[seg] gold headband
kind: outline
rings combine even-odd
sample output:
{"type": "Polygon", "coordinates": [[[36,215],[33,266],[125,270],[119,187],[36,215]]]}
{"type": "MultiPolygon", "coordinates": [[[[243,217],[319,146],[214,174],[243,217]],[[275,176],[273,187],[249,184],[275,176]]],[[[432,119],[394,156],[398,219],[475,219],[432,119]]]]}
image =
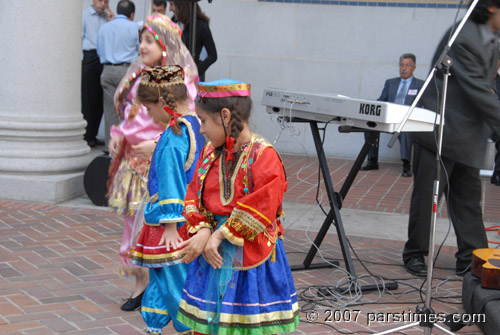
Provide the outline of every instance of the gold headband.
{"type": "Polygon", "coordinates": [[[155,87],[166,87],[179,84],[184,84],[184,72],[181,66],[175,65],[168,65],[164,66],[146,67],[142,70],[140,85],[155,87]]]}

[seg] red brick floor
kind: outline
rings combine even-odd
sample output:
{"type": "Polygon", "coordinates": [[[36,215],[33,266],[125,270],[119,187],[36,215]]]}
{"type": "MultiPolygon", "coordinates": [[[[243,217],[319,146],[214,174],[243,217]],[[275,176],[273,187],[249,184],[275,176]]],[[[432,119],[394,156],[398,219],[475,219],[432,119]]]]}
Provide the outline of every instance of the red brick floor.
{"type": "MultiPolygon", "coordinates": [[[[117,260],[122,230],[122,219],[107,210],[99,208],[72,207],[15,201],[0,201],[0,334],[141,334],[144,324],[139,312],[121,312],[119,306],[130,293],[132,282],[117,275],[118,264],[117,260]]],[[[396,290],[381,292],[365,292],[361,295],[340,295],[335,298],[326,293],[334,287],[346,288],[343,260],[337,237],[332,230],[326,237],[320,248],[324,260],[340,260],[340,269],[327,268],[294,272],[294,278],[300,299],[301,321],[297,334],[366,334],[400,326],[404,323],[390,318],[408,316],[421,302],[419,291],[423,281],[406,273],[401,264],[402,242],[364,237],[348,236],[354,251],[353,258],[358,281],[362,286],[375,284],[372,274],[387,283],[396,281],[400,287],[396,290]],[[318,322],[307,322],[314,317],[318,322]]],[[[382,164],[380,171],[361,172],[344,202],[344,207],[366,210],[407,213],[413,179],[399,177],[400,165],[382,164]],[[377,199],[371,205],[366,205],[366,199],[377,199]]],[[[458,277],[452,277],[455,247],[443,247],[435,270],[432,306],[439,315],[464,312],[461,301],[462,280],[458,277]]],[[[284,201],[294,203],[314,203],[317,177],[317,161],[313,158],[284,155],[290,185],[284,201]]],[[[285,244],[290,264],[300,264],[309,248],[314,235],[297,230],[286,230],[285,244]]],[[[485,221],[500,224],[500,188],[493,186],[485,179],[484,186],[485,201],[484,208],[485,221]]],[[[353,161],[330,158],[329,164],[337,191],[353,161]]],[[[462,328],[459,334],[481,334],[478,326],[462,328]]],[[[403,334],[421,334],[424,330],[418,326],[405,330],[403,334]]],[[[171,326],[164,330],[164,334],[175,334],[171,326]]],[[[433,329],[432,334],[442,334],[441,330],[433,329]]],[[[442,207],[439,214],[444,216],[446,212],[442,207]]],[[[318,256],[313,263],[321,262],[318,256]]]]}
{"type": "MultiPolygon", "coordinates": [[[[408,214],[413,182],[413,178],[401,177],[402,165],[390,163],[380,163],[380,169],[376,171],[360,171],[357,176],[343,203],[343,208],[395,213],[408,214]]],[[[318,176],[318,162],[316,157],[288,155],[282,155],[289,183],[288,191],[285,195],[285,202],[315,204],[318,176]]],[[[483,218],[485,222],[500,223],[500,188],[491,184],[489,178],[483,177],[483,218]]],[[[327,160],[333,185],[336,192],[340,190],[354,161],[344,159],[330,158],[327,160]]],[[[438,217],[447,217],[446,201],[442,201],[438,213],[438,217]]],[[[324,193],[324,204],[328,203],[323,185],[323,180],[321,176],[321,189],[324,193]]]]}

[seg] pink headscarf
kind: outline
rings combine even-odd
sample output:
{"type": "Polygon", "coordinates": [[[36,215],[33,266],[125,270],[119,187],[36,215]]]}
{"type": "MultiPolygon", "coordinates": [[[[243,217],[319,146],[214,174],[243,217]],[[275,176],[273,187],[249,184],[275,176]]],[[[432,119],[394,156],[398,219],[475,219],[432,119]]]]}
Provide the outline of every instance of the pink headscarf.
{"type": "MultiPolygon", "coordinates": [[[[197,67],[189,51],[181,40],[182,32],[180,27],[166,16],[159,14],[154,14],[148,17],[143,27],[154,35],[156,40],[160,45],[163,51],[161,65],[179,65],[183,68],[185,76],[185,82],[188,92],[188,106],[194,113],[194,100],[196,96],[196,84],[199,80],[197,67]]],[[[133,84],[140,76],[140,72],[144,66],[139,55],[129,67],[126,74],[120,83],[114,97],[115,109],[123,119],[123,99],[128,93],[133,84]]]]}

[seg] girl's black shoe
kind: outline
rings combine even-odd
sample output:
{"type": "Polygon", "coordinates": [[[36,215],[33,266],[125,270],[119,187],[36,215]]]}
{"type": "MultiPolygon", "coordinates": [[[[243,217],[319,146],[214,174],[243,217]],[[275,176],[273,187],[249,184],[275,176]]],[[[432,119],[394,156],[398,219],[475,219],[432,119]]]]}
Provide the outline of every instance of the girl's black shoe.
{"type": "Polygon", "coordinates": [[[124,311],[135,311],[140,309],[141,308],[141,304],[144,293],[144,291],[136,297],[127,299],[127,301],[121,306],[121,310],[124,311]]]}

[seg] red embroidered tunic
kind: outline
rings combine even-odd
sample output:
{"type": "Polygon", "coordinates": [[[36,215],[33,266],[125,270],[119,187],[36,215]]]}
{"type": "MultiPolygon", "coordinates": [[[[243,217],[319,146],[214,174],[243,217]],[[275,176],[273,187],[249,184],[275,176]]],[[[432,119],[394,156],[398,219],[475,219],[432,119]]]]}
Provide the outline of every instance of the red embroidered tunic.
{"type": "Polygon", "coordinates": [[[231,171],[226,173],[225,166],[221,165],[221,158],[225,155],[216,155],[214,147],[209,142],[205,147],[199,159],[194,177],[186,192],[184,215],[187,221],[185,227],[190,235],[194,234],[202,227],[208,227],[214,231],[218,224],[214,218],[214,214],[228,217],[227,222],[218,228],[227,240],[231,243],[243,247],[243,270],[255,267],[263,263],[271,256],[277,238],[282,236],[283,230],[281,223],[282,210],[281,206],[287,183],[284,169],[281,159],[272,145],[259,135],[252,134],[251,141],[243,146],[239,153],[232,159],[236,162],[231,171]]]}

